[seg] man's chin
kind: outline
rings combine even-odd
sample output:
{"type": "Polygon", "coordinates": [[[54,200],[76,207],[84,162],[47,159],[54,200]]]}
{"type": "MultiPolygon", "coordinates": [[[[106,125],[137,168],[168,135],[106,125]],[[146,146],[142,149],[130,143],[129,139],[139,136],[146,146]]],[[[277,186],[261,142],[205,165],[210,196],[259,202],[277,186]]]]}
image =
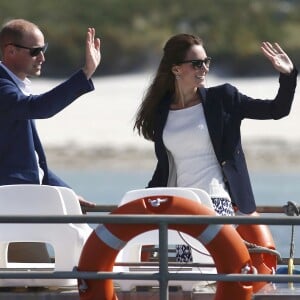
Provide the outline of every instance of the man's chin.
{"type": "Polygon", "coordinates": [[[199,86],[196,87],[201,88],[205,88],[205,82],[203,82],[197,85],[199,86]]]}
{"type": "Polygon", "coordinates": [[[37,70],[39,71],[34,71],[27,75],[30,77],[39,77],[41,74],[41,70],[37,70]]]}

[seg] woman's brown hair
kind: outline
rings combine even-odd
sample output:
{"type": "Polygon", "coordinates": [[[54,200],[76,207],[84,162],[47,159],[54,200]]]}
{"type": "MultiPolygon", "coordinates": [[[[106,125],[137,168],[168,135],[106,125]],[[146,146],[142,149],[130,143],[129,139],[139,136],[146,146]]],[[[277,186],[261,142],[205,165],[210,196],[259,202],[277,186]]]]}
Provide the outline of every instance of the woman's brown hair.
{"type": "Polygon", "coordinates": [[[163,49],[163,56],[161,60],[156,74],[137,112],[134,127],[134,129],[137,129],[139,135],[143,135],[145,139],[153,140],[154,136],[154,123],[155,113],[162,99],[168,94],[173,95],[175,90],[175,80],[174,75],[172,72],[172,68],[176,63],[184,60],[189,49],[194,45],[203,45],[202,40],[198,37],[188,34],[179,34],[170,38],[166,43],[163,49]]]}

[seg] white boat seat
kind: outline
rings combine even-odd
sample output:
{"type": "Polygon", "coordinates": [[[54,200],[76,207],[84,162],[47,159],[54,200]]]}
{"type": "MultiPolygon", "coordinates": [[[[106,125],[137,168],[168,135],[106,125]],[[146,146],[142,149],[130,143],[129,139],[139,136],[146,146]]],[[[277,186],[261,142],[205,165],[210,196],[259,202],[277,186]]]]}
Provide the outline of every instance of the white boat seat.
{"type": "MultiPolygon", "coordinates": [[[[127,192],[121,200],[119,206],[123,205],[127,203],[144,197],[157,195],[160,196],[165,195],[182,197],[204,204],[213,210],[213,206],[209,195],[204,191],[199,189],[179,188],[147,188],[149,189],[132,190],[127,192]]],[[[115,262],[130,263],[137,263],[141,261],[143,246],[158,246],[159,242],[159,234],[157,229],[140,234],[129,241],[125,247],[119,252],[115,262]]],[[[170,248],[178,244],[186,244],[186,240],[192,247],[193,262],[196,263],[213,264],[213,259],[210,257],[208,252],[201,242],[187,234],[178,232],[174,230],[168,230],[168,243],[170,248]]],[[[159,284],[155,281],[131,280],[114,280],[115,285],[123,291],[129,291],[133,289],[137,286],[156,286],[159,284]]],[[[157,272],[159,268],[153,267],[135,267],[133,268],[129,266],[114,266],[113,271],[120,272],[148,272],[157,272]]],[[[195,268],[195,267],[187,269],[183,263],[182,268],[178,270],[178,268],[170,268],[170,272],[197,272],[216,273],[216,267],[195,268]]],[[[199,282],[187,281],[170,281],[169,285],[181,286],[182,290],[187,291],[192,291],[199,282]]]]}
{"type": "MultiPolygon", "coordinates": [[[[55,188],[59,189],[60,194],[61,193],[65,207],[67,216],[68,215],[82,215],[82,212],[78,198],[75,192],[71,189],[66,187],[56,186],[55,188]]],[[[83,232],[82,233],[84,240],[85,242],[86,240],[93,230],[94,229],[87,224],[85,223],[77,223],[73,225],[83,232]]]]}
{"type": "Polygon", "coordinates": [[[154,187],[156,188],[139,189],[135,190],[131,190],[125,193],[118,206],[120,206],[132,201],[145,197],[150,196],[161,195],[165,195],[181,197],[196,201],[201,203],[209,208],[213,209],[213,205],[210,197],[207,192],[201,189],[193,188],[166,187],[154,187]]]}
{"type": "MultiPolygon", "coordinates": [[[[92,230],[87,224],[72,224],[68,223],[54,224],[24,224],[2,223],[0,226],[0,267],[9,270],[9,268],[33,269],[42,268],[52,268],[56,271],[71,271],[78,263],[82,248],[87,238],[92,230]],[[11,263],[7,261],[8,244],[12,242],[40,242],[49,244],[53,247],[55,256],[55,263],[45,264],[31,263],[29,262],[25,264],[11,263]]],[[[23,185],[16,185],[0,186],[0,204],[1,210],[0,215],[18,215],[22,216],[31,215],[43,216],[56,215],[81,214],[79,202],[74,193],[68,189],[64,188],[42,185],[34,185],[27,184],[23,185]]],[[[73,286],[77,284],[76,279],[0,279],[0,286],[73,286]]]]}

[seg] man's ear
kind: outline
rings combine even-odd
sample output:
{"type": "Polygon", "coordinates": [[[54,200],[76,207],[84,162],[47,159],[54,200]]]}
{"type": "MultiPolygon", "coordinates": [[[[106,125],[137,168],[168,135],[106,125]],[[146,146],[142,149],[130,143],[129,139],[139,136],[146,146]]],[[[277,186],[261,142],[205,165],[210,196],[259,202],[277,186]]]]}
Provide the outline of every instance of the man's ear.
{"type": "Polygon", "coordinates": [[[7,45],[5,50],[7,54],[12,55],[16,52],[14,51],[16,51],[14,46],[12,45],[7,45]]]}

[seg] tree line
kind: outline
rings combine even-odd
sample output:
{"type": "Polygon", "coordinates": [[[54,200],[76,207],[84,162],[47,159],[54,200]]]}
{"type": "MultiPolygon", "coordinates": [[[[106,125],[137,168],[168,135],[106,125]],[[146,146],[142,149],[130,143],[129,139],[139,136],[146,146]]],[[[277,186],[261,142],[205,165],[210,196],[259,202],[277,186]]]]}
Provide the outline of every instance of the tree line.
{"type": "Polygon", "coordinates": [[[240,76],[265,75],[273,70],[260,52],[260,45],[262,41],[279,42],[292,58],[296,65],[300,60],[300,41],[299,37],[300,25],[299,11],[300,1],[294,0],[225,0],[221,1],[201,0],[85,0],[11,0],[0,2],[0,18],[2,23],[12,18],[25,18],[39,25],[42,30],[49,45],[43,72],[43,77],[64,77],[77,69],[84,59],[84,45],[86,28],[91,26],[96,28],[97,35],[102,39],[102,59],[101,66],[97,72],[97,76],[129,72],[136,72],[151,68],[156,68],[162,54],[163,45],[171,35],[184,32],[199,35],[203,40],[207,53],[213,58],[212,71],[221,75],[240,76]]]}

